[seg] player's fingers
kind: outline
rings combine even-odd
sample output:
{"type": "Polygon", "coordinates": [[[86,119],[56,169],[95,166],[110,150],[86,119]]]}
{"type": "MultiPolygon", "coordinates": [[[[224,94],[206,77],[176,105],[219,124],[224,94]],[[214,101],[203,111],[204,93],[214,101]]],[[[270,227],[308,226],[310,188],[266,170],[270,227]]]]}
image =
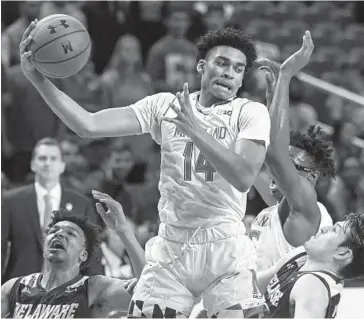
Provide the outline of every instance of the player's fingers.
{"type": "MultiPolygon", "coordinates": [[[[179,117],[183,114],[180,114],[183,112],[181,112],[182,110],[182,105],[180,109],[175,103],[170,103],[169,105],[176,113],[179,117]]],[[[180,105],[181,105],[181,102],[178,100],[180,105]]],[[[176,98],[178,99],[178,97],[176,98]]]]}
{"type": "Polygon", "coordinates": [[[20,46],[19,44],[20,54],[23,54],[29,47],[30,42],[32,39],[31,35],[24,39],[26,40],[21,41],[20,46]]]}
{"type": "Polygon", "coordinates": [[[175,119],[174,119],[166,117],[162,117],[162,121],[164,121],[175,124],[175,125],[179,122],[175,119]]]}
{"type": "Polygon", "coordinates": [[[113,198],[109,195],[105,193],[99,191],[93,190],[92,189],[92,194],[94,197],[107,198],[111,199],[113,198]]]}
{"type": "Polygon", "coordinates": [[[21,58],[28,58],[32,55],[31,51],[26,51],[28,52],[23,52],[25,53],[21,54],[21,58]]]}
{"type": "Polygon", "coordinates": [[[107,211],[106,211],[101,203],[96,203],[96,209],[99,214],[102,218],[102,219],[106,219],[105,218],[107,214],[107,211]]]}
{"type": "Polygon", "coordinates": [[[30,34],[33,29],[35,28],[38,21],[36,18],[35,20],[34,20],[30,23],[28,27],[23,34],[21,41],[21,42],[25,40],[30,34]]]}
{"type": "Polygon", "coordinates": [[[189,106],[189,93],[188,84],[187,81],[184,85],[183,89],[183,93],[184,101],[186,106],[189,106]]]}

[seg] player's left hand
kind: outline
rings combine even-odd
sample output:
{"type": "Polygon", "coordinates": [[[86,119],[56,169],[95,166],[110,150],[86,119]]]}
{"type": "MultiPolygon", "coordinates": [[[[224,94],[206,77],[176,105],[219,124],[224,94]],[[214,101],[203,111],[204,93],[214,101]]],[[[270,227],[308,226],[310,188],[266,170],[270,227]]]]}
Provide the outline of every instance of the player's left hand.
{"type": "Polygon", "coordinates": [[[127,220],[122,207],[120,203],[115,200],[107,194],[93,190],[92,189],[92,194],[95,199],[99,201],[96,205],[97,210],[100,215],[108,228],[115,231],[121,231],[123,232],[129,229],[128,225],[127,220]],[[104,207],[101,203],[105,204],[107,208],[106,211],[104,207]]]}
{"type": "Polygon", "coordinates": [[[177,115],[176,118],[163,117],[162,120],[175,124],[179,131],[187,136],[191,136],[191,135],[199,125],[198,121],[194,114],[189,96],[188,84],[186,82],[183,87],[183,93],[177,92],[176,96],[180,106],[180,108],[173,103],[175,102],[170,102],[170,107],[174,110],[177,115]]]}
{"type": "Polygon", "coordinates": [[[256,62],[256,66],[261,70],[265,72],[267,86],[266,87],[266,94],[267,108],[269,109],[273,99],[276,85],[278,78],[280,69],[280,65],[278,63],[265,58],[261,59],[260,59],[256,62]]]}

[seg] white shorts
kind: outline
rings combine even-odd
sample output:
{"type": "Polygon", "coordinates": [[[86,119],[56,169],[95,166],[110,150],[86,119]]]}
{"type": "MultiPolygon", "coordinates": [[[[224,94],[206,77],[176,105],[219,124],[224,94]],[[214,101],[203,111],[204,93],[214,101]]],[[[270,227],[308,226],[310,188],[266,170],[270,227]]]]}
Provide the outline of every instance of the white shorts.
{"type": "Polygon", "coordinates": [[[129,316],[154,318],[159,317],[188,317],[197,298],[203,298],[203,305],[209,316],[214,315],[232,306],[243,305],[243,301],[251,299],[253,292],[253,281],[251,269],[255,270],[256,262],[256,254],[252,243],[245,233],[245,226],[241,223],[234,224],[226,223],[217,226],[201,229],[185,229],[164,224],[160,224],[159,235],[149,240],[146,245],[146,264],[135,290],[129,309],[129,316]]]}

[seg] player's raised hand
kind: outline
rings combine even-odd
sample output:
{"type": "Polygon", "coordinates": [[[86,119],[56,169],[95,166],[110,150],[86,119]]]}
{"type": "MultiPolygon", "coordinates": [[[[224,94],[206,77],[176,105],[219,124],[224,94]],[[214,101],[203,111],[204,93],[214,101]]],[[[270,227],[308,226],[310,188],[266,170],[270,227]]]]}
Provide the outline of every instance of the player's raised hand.
{"type": "Polygon", "coordinates": [[[280,70],[282,74],[287,75],[291,77],[297,74],[303,67],[307,65],[314,49],[314,45],[309,31],[306,31],[303,37],[302,45],[300,49],[285,60],[281,66],[280,70]]]}
{"type": "Polygon", "coordinates": [[[175,105],[174,101],[170,103],[170,107],[174,110],[177,115],[178,116],[174,118],[164,117],[161,119],[174,124],[175,124],[180,131],[190,137],[190,133],[195,129],[198,124],[198,122],[193,112],[191,102],[189,96],[188,84],[186,82],[183,87],[183,93],[177,92],[176,97],[180,106],[175,105]]]}
{"type": "Polygon", "coordinates": [[[33,20],[25,31],[22,37],[21,41],[19,45],[19,51],[21,63],[22,70],[24,74],[30,81],[34,79],[43,77],[39,71],[37,71],[33,64],[31,60],[31,52],[29,49],[30,44],[32,40],[31,33],[33,29],[35,29],[36,25],[38,21],[36,18],[35,20],[33,20]]]}
{"type": "Polygon", "coordinates": [[[92,193],[93,197],[100,202],[96,204],[96,207],[98,212],[104,221],[107,227],[115,231],[125,231],[129,229],[125,215],[122,207],[120,203],[115,200],[107,194],[93,190],[92,193]],[[101,203],[106,204],[107,209],[106,211],[104,207],[101,203]]]}

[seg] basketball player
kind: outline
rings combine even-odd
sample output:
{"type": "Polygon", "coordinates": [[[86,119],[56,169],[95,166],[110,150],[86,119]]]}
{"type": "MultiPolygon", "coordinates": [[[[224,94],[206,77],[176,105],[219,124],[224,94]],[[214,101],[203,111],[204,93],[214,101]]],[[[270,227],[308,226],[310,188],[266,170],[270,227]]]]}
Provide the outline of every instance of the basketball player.
{"type": "Polygon", "coordinates": [[[243,317],[241,301],[252,295],[252,276],[248,268],[255,266],[255,252],[250,239],[246,236],[242,220],[245,212],[247,192],[253,183],[264,161],[269,143],[270,120],[267,108],[262,104],[236,97],[246,72],[257,58],[256,48],[248,36],[241,31],[230,28],[212,31],[206,34],[197,46],[197,70],[201,76],[201,91],[190,94],[186,83],[181,94],[161,93],[147,97],[128,107],[107,109],[91,114],[58,89],[46,78],[34,68],[27,48],[31,40],[28,36],[37,23],[33,22],[24,34],[20,47],[21,61],[24,74],[35,87],[50,107],[66,125],[82,137],[107,137],[149,133],[160,146],[162,152],[159,211],[161,223],[158,236],[146,243],[146,266],[136,287],[130,307],[130,316],[163,317],[189,317],[195,297],[203,296],[208,314],[223,317],[243,317]]]}
{"type": "MultiPolygon", "coordinates": [[[[277,88],[269,110],[272,120],[271,133],[272,141],[267,153],[266,164],[274,179],[270,187],[273,191],[276,185],[285,197],[279,203],[264,210],[258,215],[252,225],[251,235],[258,253],[258,271],[267,269],[271,267],[291,250],[301,245],[318,232],[321,227],[332,225],[332,220],[325,207],[317,201],[315,186],[319,178],[323,176],[334,176],[335,174],[332,144],[320,128],[312,126],[308,129],[306,135],[296,131],[289,136],[289,103],[288,96],[290,80],[300,69],[287,69],[287,60],[281,67],[278,79],[277,88]]],[[[303,55],[307,60],[307,64],[313,49],[313,42],[308,31],[304,37],[303,47],[298,52],[289,58],[294,60],[303,55]]],[[[291,66],[297,66],[293,62],[291,66]]]]}
{"type": "MultiPolygon", "coordinates": [[[[90,277],[82,275],[82,270],[87,264],[97,243],[97,235],[96,226],[89,222],[87,218],[69,214],[65,211],[55,211],[54,215],[44,242],[44,249],[45,267],[42,273],[36,273],[26,276],[11,279],[1,287],[1,317],[22,318],[85,318],[89,317],[104,318],[113,312],[127,313],[130,297],[127,291],[132,281],[127,282],[117,279],[99,275],[90,277]]],[[[144,253],[132,231],[128,229],[122,206],[106,194],[94,192],[94,197],[101,202],[97,204],[97,209],[107,226],[117,232],[122,240],[129,255],[137,277],[139,277],[144,265],[144,253]],[[106,204],[108,211],[104,210],[102,203],[106,204]]]]}
{"type": "Polygon", "coordinates": [[[265,297],[269,310],[268,318],[335,318],[340,300],[344,280],[364,276],[364,214],[350,213],[345,221],[339,222],[332,226],[323,227],[316,235],[311,237],[302,247],[297,248],[288,254],[272,268],[257,273],[260,291],[265,291],[265,297]]]}

